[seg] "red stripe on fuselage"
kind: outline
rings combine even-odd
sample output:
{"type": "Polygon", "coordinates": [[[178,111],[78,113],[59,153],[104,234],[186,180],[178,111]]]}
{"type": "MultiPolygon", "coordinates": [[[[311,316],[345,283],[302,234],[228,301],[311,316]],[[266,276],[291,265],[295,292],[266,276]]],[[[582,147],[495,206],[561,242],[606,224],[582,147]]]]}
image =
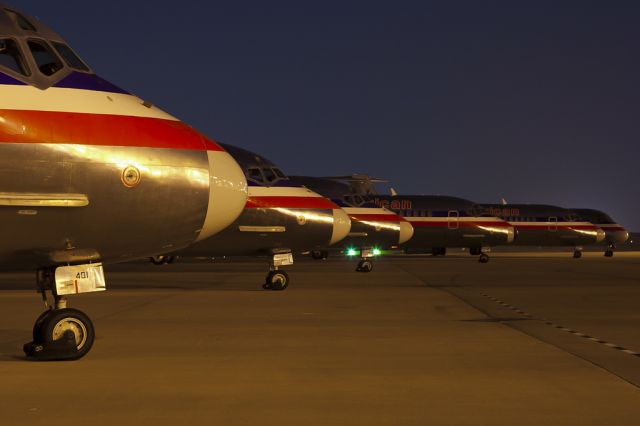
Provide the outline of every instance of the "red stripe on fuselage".
{"type": "Polygon", "coordinates": [[[348,214],[352,220],[361,221],[366,221],[387,222],[404,222],[405,220],[397,215],[373,214],[348,214]]]}
{"type": "Polygon", "coordinates": [[[224,151],[221,147],[182,122],[162,119],[141,117],[63,112],[14,110],[0,110],[0,143],[38,143],[141,147],[197,150],[224,151]]]}
{"type": "Polygon", "coordinates": [[[546,224],[544,225],[512,225],[517,229],[528,229],[547,230],[550,228],[561,230],[580,230],[591,231],[598,232],[598,227],[586,225],[564,225],[560,224],[556,225],[550,225],[546,224]]]}
{"type": "Polygon", "coordinates": [[[284,196],[264,196],[254,197],[250,196],[246,204],[245,208],[284,208],[307,209],[335,209],[339,207],[328,199],[321,197],[306,197],[284,196]]]}
{"type": "Polygon", "coordinates": [[[608,231],[615,232],[627,232],[627,231],[624,227],[618,226],[610,226],[610,227],[606,225],[598,225],[606,232],[610,232],[608,231]]]}
{"type": "Polygon", "coordinates": [[[414,227],[439,227],[437,226],[447,227],[451,226],[455,229],[459,228],[472,227],[511,227],[513,226],[505,222],[476,222],[462,221],[458,222],[454,221],[449,222],[445,221],[408,221],[414,227]],[[456,222],[458,226],[456,228],[456,222]]]}

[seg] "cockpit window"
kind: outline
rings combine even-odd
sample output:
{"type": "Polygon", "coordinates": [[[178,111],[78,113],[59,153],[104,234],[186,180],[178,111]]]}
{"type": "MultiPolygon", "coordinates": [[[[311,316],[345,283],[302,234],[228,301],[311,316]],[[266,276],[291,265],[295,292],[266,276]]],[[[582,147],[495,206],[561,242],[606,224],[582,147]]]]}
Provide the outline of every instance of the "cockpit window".
{"type": "Polygon", "coordinates": [[[281,179],[287,179],[286,175],[278,168],[274,168],[272,169],[276,176],[281,179]]]}
{"type": "Polygon", "coordinates": [[[267,183],[270,183],[276,181],[278,178],[274,172],[271,168],[263,168],[263,172],[267,183]]]}
{"type": "Polygon", "coordinates": [[[47,44],[39,40],[28,40],[28,46],[31,51],[35,61],[41,73],[47,76],[51,76],[63,68],[63,66],[61,62],[49,47],[47,44]]]}
{"type": "Polygon", "coordinates": [[[31,31],[36,32],[34,31],[38,31],[36,29],[25,17],[18,13],[14,11],[7,9],[5,9],[6,12],[22,30],[31,31]]]}
{"type": "Polygon", "coordinates": [[[10,69],[10,70],[26,76],[29,73],[23,57],[15,40],[6,38],[4,39],[0,39],[0,66],[10,69]]]}
{"type": "Polygon", "coordinates": [[[64,44],[56,42],[52,42],[52,44],[58,53],[68,65],[72,68],[82,71],[89,71],[89,67],[76,55],[70,47],[64,44]]]}
{"type": "Polygon", "coordinates": [[[247,175],[248,179],[252,180],[258,183],[264,183],[264,178],[260,169],[258,168],[249,168],[247,171],[247,175]]]}

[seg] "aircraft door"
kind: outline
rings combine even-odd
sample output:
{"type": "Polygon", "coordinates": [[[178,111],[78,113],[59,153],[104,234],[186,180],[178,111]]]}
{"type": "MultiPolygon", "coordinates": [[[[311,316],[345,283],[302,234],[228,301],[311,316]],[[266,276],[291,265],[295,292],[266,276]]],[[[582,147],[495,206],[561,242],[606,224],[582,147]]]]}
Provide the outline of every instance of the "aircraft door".
{"type": "Polygon", "coordinates": [[[453,230],[458,229],[459,229],[459,212],[453,210],[448,212],[448,228],[453,230]]]}
{"type": "Polygon", "coordinates": [[[556,232],[558,229],[558,218],[556,217],[549,217],[549,223],[548,230],[551,232],[556,232]]]}

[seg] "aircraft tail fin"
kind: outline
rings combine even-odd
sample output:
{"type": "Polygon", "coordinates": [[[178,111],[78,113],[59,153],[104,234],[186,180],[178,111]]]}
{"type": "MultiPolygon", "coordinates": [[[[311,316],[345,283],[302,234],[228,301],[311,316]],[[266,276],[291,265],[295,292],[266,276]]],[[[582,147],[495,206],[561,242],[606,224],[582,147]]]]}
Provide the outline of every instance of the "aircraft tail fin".
{"type": "Polygon", "coordinates": [[[396,190],[393,187],[391,188],[390,189],[391,196],[396,196],[398,195],[396,190]]]}
{"type": "Polygon", "coordinates": [[[504,198],[502,198],[501,201],[502,205],[507,205],[508,203],[506,199],[504,198]]]}

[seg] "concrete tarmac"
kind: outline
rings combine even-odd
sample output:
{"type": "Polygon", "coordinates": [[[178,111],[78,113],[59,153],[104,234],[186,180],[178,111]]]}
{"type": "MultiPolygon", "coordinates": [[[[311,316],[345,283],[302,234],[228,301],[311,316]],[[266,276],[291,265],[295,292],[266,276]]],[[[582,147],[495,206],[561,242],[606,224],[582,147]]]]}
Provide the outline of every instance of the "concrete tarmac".
{"type": "Polygon", "coordinates": [[[32,323],[43,308],[33,290],[33,274],[1,274],[0,305],[0,424],[174,425],[179,424],[276,425],[512,425],[637,424],[640,413],[640,347],[640,257],[628,255],[606,259],[594,254],[580,259],[557,255],[536,257],[495,255],[489,264],[481,264],[469,256],[440,258],[417,256],[381,259],[370,274],[355,273],[354,263],[341,259],[322,261],[302,260],[288,270],[293,282],[286,292],[262,291],[266,265],[255,261],[224,262],[220,264],[180,264],[157,267],[140,263],[107,268],[108,292],[72,297],[69,304],[91,315],[98,335],[93,349],[82,361],[45,363],[26,361],[20,347],[30,338],[32,323]]]}

